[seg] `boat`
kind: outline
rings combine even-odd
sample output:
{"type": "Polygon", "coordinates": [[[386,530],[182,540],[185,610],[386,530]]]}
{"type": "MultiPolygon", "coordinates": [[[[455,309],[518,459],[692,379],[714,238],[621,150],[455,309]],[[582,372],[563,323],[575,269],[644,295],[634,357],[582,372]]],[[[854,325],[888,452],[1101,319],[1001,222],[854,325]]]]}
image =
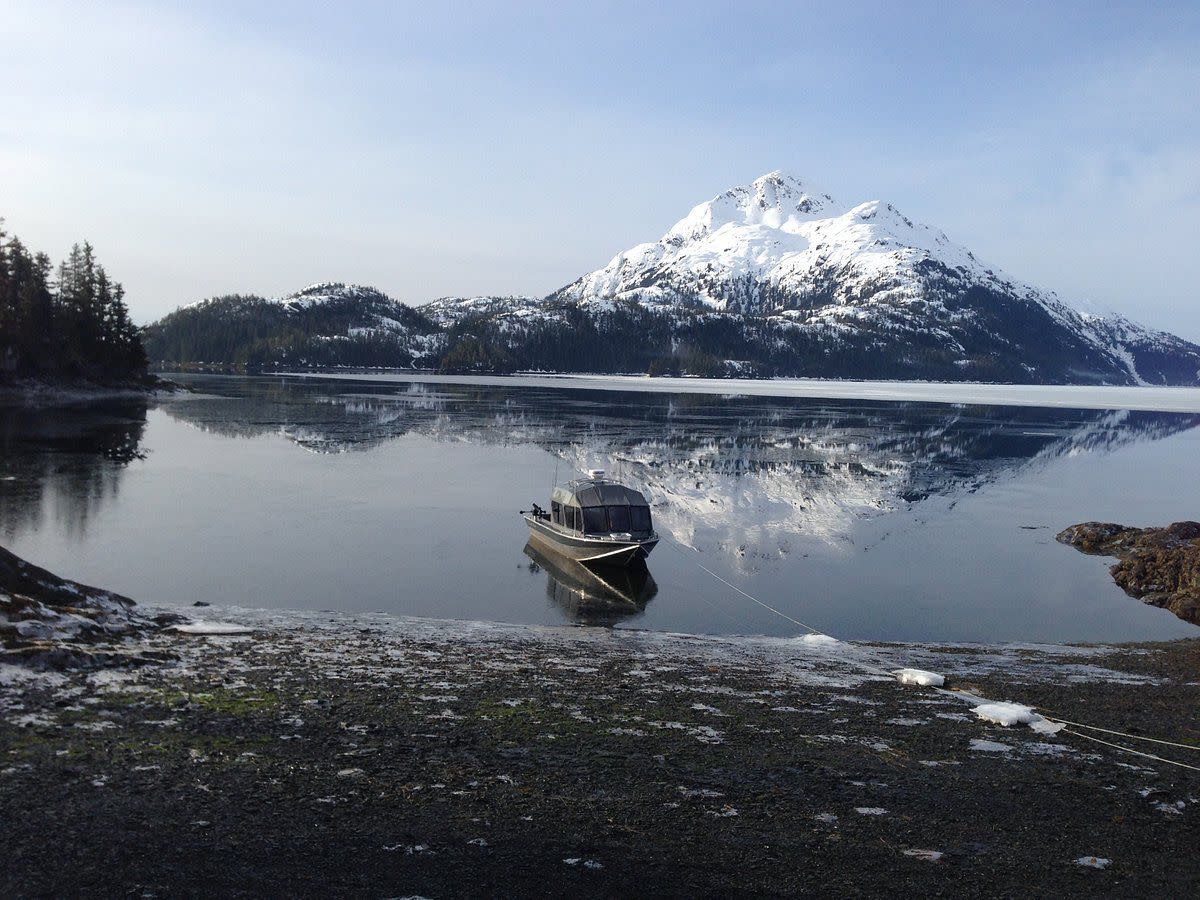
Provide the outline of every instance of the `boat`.
{"type": "Polygon", "coordinates": [[[546,574],[546,596],[572,623],[595,626],[611,626],[642,614],[657,592],[657,586],[644,561],[638,559],[626,566],[586,565],[557,553],[544,550],[543,545],[530,539],[523,551],[531,562],[531,571],[540,570],[546,574]]]}
{"type": "Polygon", "coordinates": [[[654,531],[648,502],[640,492],[606,478],[603,469],[592,469],[582,478],[555,487],[551,497],[549,512],[534,504],[530,510],[520,512],[530,529],[530,539],[543,548],[587,565],[626,566],[647,557],[658,543],[659,537],[654,531]]]}

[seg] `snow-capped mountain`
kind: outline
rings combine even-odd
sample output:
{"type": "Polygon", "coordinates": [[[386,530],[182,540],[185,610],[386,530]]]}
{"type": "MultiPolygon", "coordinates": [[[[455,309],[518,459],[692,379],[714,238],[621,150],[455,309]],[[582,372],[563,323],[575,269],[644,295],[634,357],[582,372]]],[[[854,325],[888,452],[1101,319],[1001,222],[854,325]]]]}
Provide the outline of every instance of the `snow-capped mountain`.
{"type": "MultiPolygon", "coordinates": [[[[1195,383],[1200,376],[1200,348],[1169,334],[1145,329],[1121,317],[1105,318],[1079,311],[1048,292],[1023,283],[986,264],[938,230],[911,220],[890,204],[875,200],[847,207],[808,183],[775,171],[696,206],[656,242],[637,245],[559,291],[556,297],[585,306],[628,300],[648,308],[684,307],[765,317],[791,329],[849,339],[871,335],[877,349],[901,349],[905,334],[935,337],[954,365],[974,369],[978,351],[1019,357],[1032,336],[1080,359],[1059,359],[1078,380],[1195,383]]],[[[1031,358],[1022,362],[1030,380],[1042,380],[1051,374],[1031,358]]]]}
{"type": "Polygon", "coordinates": [[[775,171],[696,206],[655,242],[640,244],[548,296],[441,298],[415,310],[371,288],[339,283],[319,284],[277,299],[226,296],[184,308],[146,330],[150,358],[168,364],[414,366],[453,371],[533,370],[991,381],[1025,383],[1200,384],[1200,347],[1176,336],[1142,327],[1118,315],[1084,311],[991,267],[937,229],[914,222],[890,204],[874,200],[849,206],[802,180],[775,171]]]}

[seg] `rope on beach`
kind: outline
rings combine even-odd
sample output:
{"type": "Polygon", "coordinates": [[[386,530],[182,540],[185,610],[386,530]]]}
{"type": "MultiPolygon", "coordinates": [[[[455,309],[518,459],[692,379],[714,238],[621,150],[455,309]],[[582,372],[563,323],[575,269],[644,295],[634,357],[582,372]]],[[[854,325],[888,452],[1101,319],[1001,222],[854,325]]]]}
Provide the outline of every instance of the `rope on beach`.
{"type": "MultiPolygon", "coordinates": [[[[1124,746],[1073,730],[1069,728],[1064,728],[1065,733],[1114,748],[1120,751],[1190,770],[1200,772],[1200,767],[1186,763],[1176,761],[1124,746]]],[[[1082,726],[1086,728],[1095,726],[1082,726]]]]}
{"type": "Polygon", "coordinates": [[[1140,735],[1132,734],[1096,726],[1079,723],[1059,718],[1055,716],[1043,714],[1043,717],[1052,722],[1114,735],[1129,739],[1138,740],[1195,751],[1200,751],[1200,746],[1191,744],[1172,741],[1140,735]]]}
{"type": "MultiPolygon", "coordinates": [[[[1127,733],[1097,726],[1074,722],[1049,715],[1040,714],[1043,719],[1064,726],[1063,731],[1068,734],[1108,746],[1124,752],[1194,771],[1200,771],[1200,766],[1180,762],[1134,749],[1073,730],[1073,728],[1081,728],[1113,735],[1132,740],[1139,740],[1172,747],[1200,751],[1200,746],[1127,733]]],[[[825,632],[790,616],[754,596],[727,580],[698,561],[694,561],[697,566],[712,577],[753,602],[780,617],[806,630],[811,634],[834,637],[825,632]]],[[[876,667],[847,655],[844,660],[864,671],[890,678],[895,677],[895,671],[876,667]]],[[[984,699],[959,690],[935,687],[933,691],[975,704],[984,699]]],[[[665,536],[660,536],[683,555],[686,548],[698,553],[697,548],[688,548],[665,536]]]]}

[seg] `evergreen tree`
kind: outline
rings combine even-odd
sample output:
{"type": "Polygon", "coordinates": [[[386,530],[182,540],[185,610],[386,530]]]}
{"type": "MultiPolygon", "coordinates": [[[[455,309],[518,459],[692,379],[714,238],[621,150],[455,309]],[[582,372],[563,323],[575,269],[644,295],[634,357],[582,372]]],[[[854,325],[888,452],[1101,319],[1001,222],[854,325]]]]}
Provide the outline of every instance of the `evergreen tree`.
{"type": "Polygon", "coordinates": [[[18,238],[7,234],[0,219],[0,376],[84,377],[98,381],[121,381],[145,377],[148,368],[140,333],[129,318],[122,285],[112,280],[97,260],[91,243],[73,246],[68,258],[59,265],[56,279],[52,282],[53,263],[45,253],[30,254],[18,238]]]}

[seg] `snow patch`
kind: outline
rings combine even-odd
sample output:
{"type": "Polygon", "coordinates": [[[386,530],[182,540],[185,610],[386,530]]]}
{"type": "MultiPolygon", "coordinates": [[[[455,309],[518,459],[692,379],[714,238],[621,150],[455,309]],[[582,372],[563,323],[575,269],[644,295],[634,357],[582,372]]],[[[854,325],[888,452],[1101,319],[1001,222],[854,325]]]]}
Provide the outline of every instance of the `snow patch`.
{"type": "Polygon", "coordinates": [[[196,621],[172,626],[167,630],[173,630],[184,634],[217,636],[226,635],[241,635],[253,633],[253,628],[232,623],[204,621],[196,621]]]}
{"type": "Polygon", "coordinates": [[[984,739],[971,739],[970,744],[970,749],[974,751],[996,753],[1008,753],[1012,751],[1013,747],[1009,745],[984,739]]]}
{"type": "Polygon", "coordinates": [[[946,681],[942,675],[914,668],[903,668],[895,671],[895,677],[903,684],[931,687],[942,687],[946,681]]]}
{"type": "Polygon", "coordinates": [[[983,720],[1006,727],[1010,727],[1017,724],[1025,724],[1030,725],[1043,718],[1030,707],[1010,702],[991,702],[978,705],[973,710],[976,716],[983,720]]]}

